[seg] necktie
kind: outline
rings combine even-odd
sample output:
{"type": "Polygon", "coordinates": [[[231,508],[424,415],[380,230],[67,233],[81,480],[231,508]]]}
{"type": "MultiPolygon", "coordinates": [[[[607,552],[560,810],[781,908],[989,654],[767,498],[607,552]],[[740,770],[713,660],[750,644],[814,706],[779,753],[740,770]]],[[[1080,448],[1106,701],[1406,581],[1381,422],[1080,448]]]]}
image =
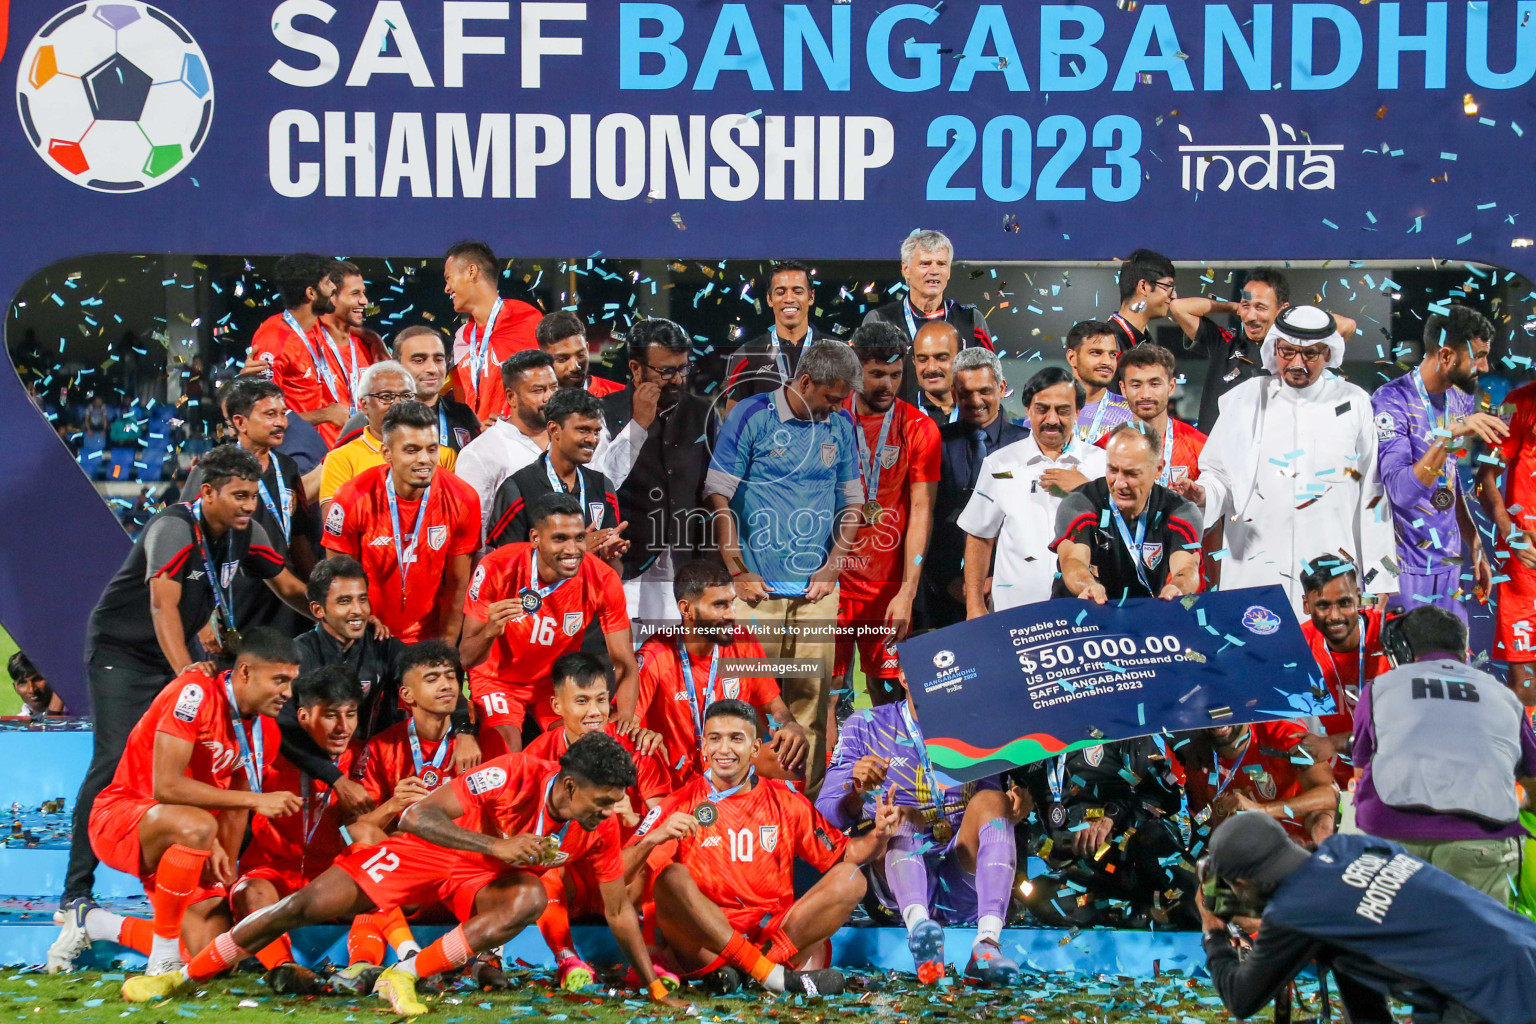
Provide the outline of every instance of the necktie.
{"type": "Polygon", "coordinates": [[[973,443],[973,466],[970,483],[973,488],[978,480],[983,460],[988,453],[987,436],[985,428],[976,428],[973,443]]]}

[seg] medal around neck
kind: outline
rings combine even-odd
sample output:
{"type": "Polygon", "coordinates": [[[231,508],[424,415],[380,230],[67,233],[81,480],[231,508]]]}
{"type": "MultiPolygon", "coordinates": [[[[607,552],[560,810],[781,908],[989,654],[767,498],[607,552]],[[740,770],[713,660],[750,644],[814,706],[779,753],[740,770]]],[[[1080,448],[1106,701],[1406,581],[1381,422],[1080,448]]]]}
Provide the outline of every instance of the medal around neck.
{"type": "Polygon", "coordinates": [[[525,588],[520,593],[520,599],[522,607],[527,614],[536,614],[542,606],[543,599],[537,592],[530,588],[525,588]]]}
{"type": "Polygon", "coordinates": [[[693,812],[696,820],[702,827],[709,827],[717,822],[719,814],[718,810],[712,803],[706,802],[697,806],[693,812]]]}

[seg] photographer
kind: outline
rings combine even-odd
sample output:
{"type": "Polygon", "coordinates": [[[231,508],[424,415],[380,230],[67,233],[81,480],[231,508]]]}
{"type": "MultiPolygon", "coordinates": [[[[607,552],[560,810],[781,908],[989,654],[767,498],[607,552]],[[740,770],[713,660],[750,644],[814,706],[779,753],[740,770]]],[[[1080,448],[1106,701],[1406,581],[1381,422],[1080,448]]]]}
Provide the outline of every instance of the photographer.
{"type": "Polygon", "coordinates": [[[1339,834],[1324,841],[1313,855],[1291,841],[1278,822],[1266,815],[1242,812],[1217,829],[1201,868],[1201,912],[1209,973],[1226,1009],[1243,1019],[1263,1008],[1312,962],[1334,973],[1347,1022],[1391,1022],[1388,998],[1410,1005],[1414,1022],[1524,1024],[1536,1021],[1536,925],[1389,842],[1365,836],[1339,834]],[[1239,954],[1228,924],[1236,919],[1250,932],[1257,918],[1257,932],[1246,955],[1239,954]]]}

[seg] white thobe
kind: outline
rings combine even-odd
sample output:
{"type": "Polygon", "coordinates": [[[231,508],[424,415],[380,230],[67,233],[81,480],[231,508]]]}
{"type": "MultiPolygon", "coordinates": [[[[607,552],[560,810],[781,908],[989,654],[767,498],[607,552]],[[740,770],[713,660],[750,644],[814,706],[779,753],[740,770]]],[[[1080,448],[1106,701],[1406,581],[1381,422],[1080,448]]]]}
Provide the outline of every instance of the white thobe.
{"type": "Polygon", "coordinates": [[[1370,397],[1364,390],[1330,373],[1303,390],[1286,385],[1276,376],[1259,376],[1244,382],[1220,399],[1218,419],[1199,460],[1199,483],[1205,490],[1204,516],[1208,528],[1224,522],[1226,554],[1220,559],[1221,589],[1228,590],[1279,583],[1283,586],[1298,616],[1302,615],[1301,573],[1304,563],[1321,556],[1347,556],[1357,564],[1363,589],[1375,594],[1396,593],[1395,534],[1391,510],[1379,479],[1376,441],[1370,397]]]}

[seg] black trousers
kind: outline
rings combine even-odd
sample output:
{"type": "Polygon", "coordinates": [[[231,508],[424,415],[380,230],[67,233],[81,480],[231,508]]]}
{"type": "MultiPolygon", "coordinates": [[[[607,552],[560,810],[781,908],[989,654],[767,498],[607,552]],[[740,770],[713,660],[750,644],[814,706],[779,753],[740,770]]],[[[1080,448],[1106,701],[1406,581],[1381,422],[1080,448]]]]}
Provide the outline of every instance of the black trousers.
{"type": "Polygon", "coordinates": [[[92,760],[79,790],[74,808],[70,855],[63,900],[91,895],[98,861],[91,847],[88,822],[96,796],[112,779],[129,735],[159,693],[174,677],[168,667],[152,668],[134,659],[98,649],[87,659],[88,679],[95,728],[92,760]]]}

